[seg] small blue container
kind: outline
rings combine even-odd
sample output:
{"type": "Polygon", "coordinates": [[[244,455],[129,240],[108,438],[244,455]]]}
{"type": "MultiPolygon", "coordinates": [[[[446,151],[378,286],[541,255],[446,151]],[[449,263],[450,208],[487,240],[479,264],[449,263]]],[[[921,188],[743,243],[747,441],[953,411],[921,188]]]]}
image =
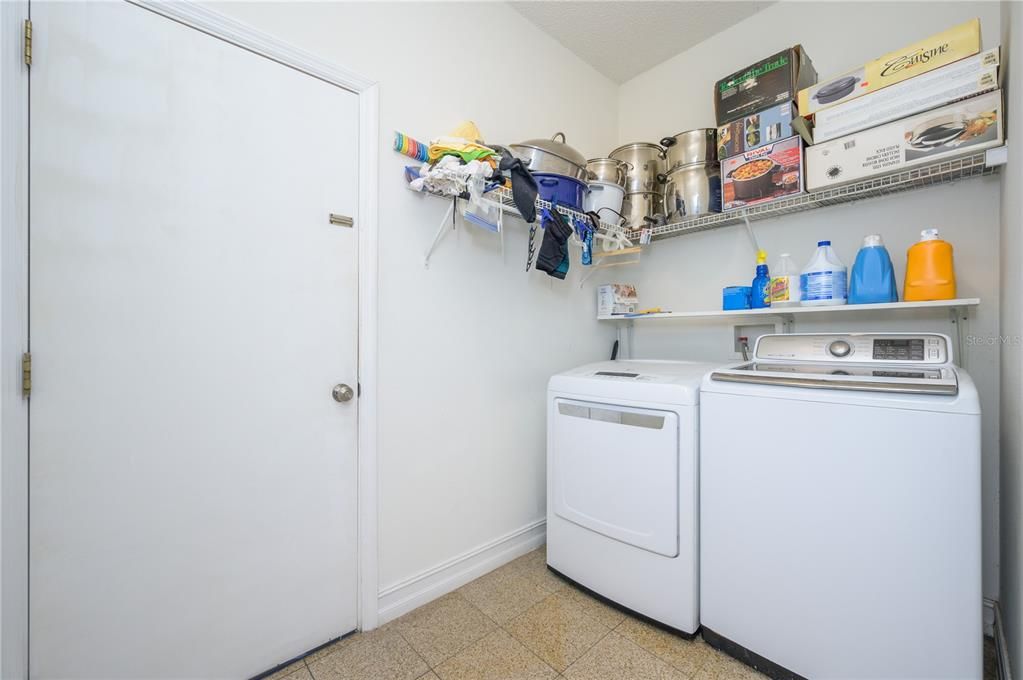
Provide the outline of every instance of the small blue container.
{"type": "Polygon", "coordinates": [[[734,310],[751,309],[752,286],[730,286],[723,289],[723,311],[734,310]]]}
{"type": "Polygon", "coordinates": [[[556,200],[559,205],[581,211],[583,210],[583,202],[587,186],[584,182],[566,176],[550,173],[532,173],[538,184],[538,192],[541,199],[548,201],[556,200]]]}
{"type": "Polygon", "coordinates": [[[868,304],[898,302],[897,286],[890,256],[879,235],[870,235],[864,238],[863,245],[857,255],[850,277],[848,295],[848,304],[868,304]]]}

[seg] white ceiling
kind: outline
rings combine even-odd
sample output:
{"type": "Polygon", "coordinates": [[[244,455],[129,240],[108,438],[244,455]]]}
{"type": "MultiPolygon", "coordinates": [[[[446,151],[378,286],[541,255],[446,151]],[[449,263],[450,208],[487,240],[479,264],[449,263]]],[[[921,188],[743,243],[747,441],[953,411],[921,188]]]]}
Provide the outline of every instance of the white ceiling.
{"type": "Polygon", "coordinates": [[[536,0],[508,2],[517,12],[616,83],[622,83],[650,68],[752,15],[772,3],[765,1],[739,1],[733,2],[684,0],[658,1],[607,0],[599,1],[536,0]]]}

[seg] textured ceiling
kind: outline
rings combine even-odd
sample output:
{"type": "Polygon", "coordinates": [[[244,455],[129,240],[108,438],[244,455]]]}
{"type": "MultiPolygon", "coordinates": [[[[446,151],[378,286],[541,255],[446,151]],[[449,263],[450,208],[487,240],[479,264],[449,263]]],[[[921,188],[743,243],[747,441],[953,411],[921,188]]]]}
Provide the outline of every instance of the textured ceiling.
{"type": "Polygon", "coordinates": [[[509,3],[516,11],[616,83],[622,83],[770,5],[767,1],[745,1],[731,2],[668,0],[660,1],[605,0],[601,1],[538,0],[509,3]]]}

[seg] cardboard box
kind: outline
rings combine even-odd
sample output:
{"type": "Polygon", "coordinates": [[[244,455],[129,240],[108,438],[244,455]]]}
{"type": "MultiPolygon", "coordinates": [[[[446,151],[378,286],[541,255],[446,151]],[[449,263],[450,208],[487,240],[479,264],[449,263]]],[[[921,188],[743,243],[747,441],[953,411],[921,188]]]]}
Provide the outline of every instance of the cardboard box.
{"type": "Polygon", "coordinates": [[[724,210],[762,203],[803,192],[803,142],[801,137],[794,136],[721,161],[722,201],[724,210]]]}
{"type": "Polygon", "coordinates": [[[976,97],[807,148],[806,154],[807,186],[810,192],[867,178],[899,171],[913,166],[1002,145],[1004,136],[1001,89],[976,97]]]}
{"type": "Polygon", "coordinates": [[[715,83],[714,100],[717,125],[721,125],[779,104],[793,101],[798,91],[817,82],[817,74],[810,59],[799,44],[740,70],[715,83]]]}
{"type": "Polygon", "coordinates": [[[792,121],[795,109],[791,102],[786,102],[765,110],[748,115],[719,127],[717,133],[718,158],[722,159],[749,151],[774,142],[793,136],[792,121]]]}
{"type": "Polygon", "coordinates": [[[899,50],[887,54],[855,70],[808,87],[798,93],[798,108],[801,116],[808,116],[826,108],[861,96],[976,54],[981,50],[980,22],[977,18],[899,50]]]}
{"type": "Polygon", "coordinates": [[[987,92],[998,89],[999,48],[960,60],[929,72],[821,111],[815,115],[813,137],[816,144],[883,124],[987,92]]]}
{"type": "Polygon", "coordinates": [[[606,284],[598,287],[597,292],[598,308],[597,313],[598,317],[636,313],[638,306],[638,296],[635,287],[630,284],[606,284]]]}

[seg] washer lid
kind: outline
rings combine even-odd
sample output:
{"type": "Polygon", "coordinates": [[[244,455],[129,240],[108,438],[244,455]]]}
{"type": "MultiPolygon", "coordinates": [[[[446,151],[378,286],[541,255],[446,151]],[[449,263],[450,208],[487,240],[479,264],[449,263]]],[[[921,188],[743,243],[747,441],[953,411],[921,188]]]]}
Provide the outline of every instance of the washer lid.
{"type": "Polygon", "coordinates": [[[588,364],[554,376],[549,381],[548,389],[552,392],[598,397],[608,400],[617,399],[668,404],[691,405],[698,404],[699,385],[703,377],[719,365],[701,362],[622,360],[588,364]]]}

